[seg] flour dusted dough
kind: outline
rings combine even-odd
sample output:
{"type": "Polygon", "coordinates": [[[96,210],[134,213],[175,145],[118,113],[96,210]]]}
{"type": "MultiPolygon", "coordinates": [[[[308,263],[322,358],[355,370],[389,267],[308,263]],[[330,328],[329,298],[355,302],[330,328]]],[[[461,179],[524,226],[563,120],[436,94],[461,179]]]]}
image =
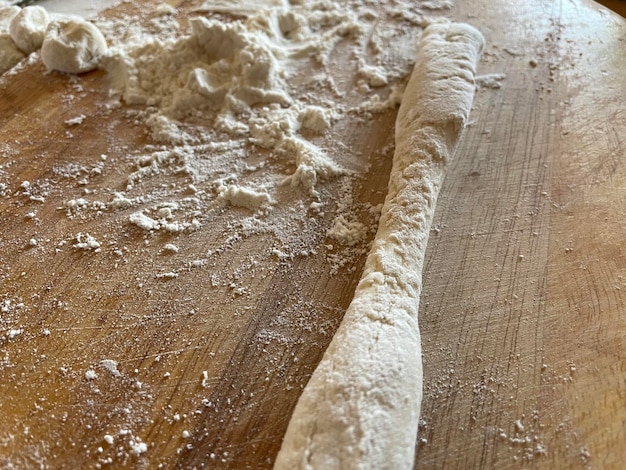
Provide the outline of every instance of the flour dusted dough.
{"type": "Polygon", "coordinates": [[[275,464],[275,469],[285,470],[298,469],[407,469],[412,467],[421,405],[423,377],[418,312],[423,260],[438,193],[473,102],[475,69],[484,41],[482,35],[471,26],[454,23],[434,23],[423,32],[417,62],[402,100],[396,124],[396,147],[388,191],[376,236],[355,295],[333,340],[298,401],[275,464]]]}
{"type": "Polygon", "coordinates": [[[107,50],[106,40],[98,28],[91,23],[80,18],[72,18],[68,19],[62,19],[51,22],[46,31],[41,53],[42,60],[48,69],[74,74],[83,73],[97,68],[100,58],[107,50]]]}
{"type": "Polygon", "coordinates": [[[0,34],[0,75],[4,74],[22,60],[25,56],[17,47],[11,38],[8,34],[0,34]]]}
{"type": "Polygon", "coordinates": [[[10,24],[13,19],[21,10],[21,8],[17,6],[8,6],[4,7],[0,7],[0,34],[8,34],[9,32],[10,24]]]}
{"type": "Polygon", "coordinates": [[[29,54],[40,48],[44,37],[44,34],[49,22],[49,17],[46,10],[40,6],[29,6],[22,9],[12,20],[10,26],[10,33],[11,37],[19,49],[26,54],[29,54]]]}
{"type": "Polygon", "coordinates": [[[9,70],[24,58],[25,56],[18,48],[9,35],[10,24],[13,19],[21,10],[21,8],[14,6],[8,6],[6,7],[0,7],[0,76],[9,70]]]}

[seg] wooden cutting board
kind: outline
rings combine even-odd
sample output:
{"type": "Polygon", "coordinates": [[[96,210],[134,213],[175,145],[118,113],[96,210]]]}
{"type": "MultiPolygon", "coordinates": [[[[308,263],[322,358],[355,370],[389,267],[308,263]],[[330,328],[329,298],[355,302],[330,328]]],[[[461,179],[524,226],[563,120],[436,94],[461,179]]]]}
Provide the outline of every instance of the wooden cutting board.
{"type": "MultiPolygon", "coordinates": [[[[218,223],[175,240],[180,252],[164,256],[162,248],[168,237],[151,238],[127,224],[128,211],[68,217],[62,207],[67,199],[123,187],[126,179],[119,169],[127,152],[149,143],[141,126],[127,126],[121,110],[103,110],[106,97],[103,73],[91,73],[72,86],[66,77],[47,73],[36,59],[18,73],[0,81],[0,215],[0,467],[89,468],[104,464],[114,468],[271,468],[296,401],[350,302],[364,254],[334,276],[321,253],[284,262],[256,256],[272,244],[271,237],[253,236],[198,267],[188,261],[202,258],[226,229],[218,223]],[[106,234],[99,253],[71,248],[77,233],[106,234]],[[232,286],[253,258],[257,264],[242,296],[232,286]],[[81,114],[89,117],[79,126],[68,127],[64,122],[81,114]],[[215,281],[215,273],[227,273],[228,283],[215,281]]],[[[508,1],[459,2],[446,16],[478,26],[488,40],[479,73],[504,73],[500,88],[485,86],[477,91],[473,113],[440,198],[429,245],[420,318],[424,344],[425,396],[417,459],[419,468],[620,468],[626,457],[626,273],[624,200],[626,179],[626,25],[623,19],[590,2],[508,1]]],[[[355,153],[374,154],[392,142],[394,113],[379,115],[371,126],[345,129],[355,153]]],[[[367,170],[354,197],[377,205],[384,197],[390,162],[382,161],[367,170]]]]}

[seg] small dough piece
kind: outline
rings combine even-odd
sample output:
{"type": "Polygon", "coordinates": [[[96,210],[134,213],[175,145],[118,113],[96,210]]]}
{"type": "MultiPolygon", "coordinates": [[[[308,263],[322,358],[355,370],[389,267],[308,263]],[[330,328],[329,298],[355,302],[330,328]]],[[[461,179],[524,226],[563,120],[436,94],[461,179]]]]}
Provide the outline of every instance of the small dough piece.
{"type": "Polygon", "coordinates": [[[51,22],[46,32],[41,51],[42,60],[48,69],[74,74],[84,73],[96,69],[101,57],[107,50],[106,40],[98,28],[90,22],[77,18],[55,20],[51,22]]]}
{"type": "Polygon", "coordinates": [[[469,116],[475,89],[475,68],[484,43],[482,35],[470,25],[454,23],[433,23],[423,31],[415,67],[402,99],[396,123],[396,145],[388,189],[377,232],[352,301],[332,341],[298,401],[274,466],[274,470],[374,470],[400,470],[413,468],[415,449],[421,405],[423,376],[418,312],[422,283],[422,270],[428,237],[438,194],[461,133],[469,116]]]}
{"type": "Polygon", "coordinates": [[[11,38],[8,34],[0,34],[0,75],[4,74],[22,60],[25,56],[17,47],[11,38]]]}
{"type": "Polygon", "coordinates": [[[21,11],[21,8],[17,6],[8,6],[4,7],[0,7],[0,34],[9,34],[9,30],[11,22],[16,15],[21,11]]]}
{"type": "Polygon", "coordinates": [[[10,33],[11,37],[19,49],[26,54],[30,54],[41,47],[46,29],[49,23],[49,17],[47,12],[42,6],[27,6],[20,11],[12,20],[10,26],[10,33]]]}

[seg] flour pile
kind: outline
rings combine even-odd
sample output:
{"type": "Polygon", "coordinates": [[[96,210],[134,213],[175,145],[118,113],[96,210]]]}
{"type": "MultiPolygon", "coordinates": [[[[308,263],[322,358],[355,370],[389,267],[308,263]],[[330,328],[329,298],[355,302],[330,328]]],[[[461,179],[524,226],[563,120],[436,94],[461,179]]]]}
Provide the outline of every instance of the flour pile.
{"type": "Polygon", "coordinates": [[[126,105],[129,119],[146,126],[155,144],[130,157],[136,167],[129,173],[126,193],[116,193],[113,201],[99,201],[110,209],[123,199],[128,207],[151,201],[153,205],[131,215],[130,222],[147,230],[194,230],[229,206],[249,211],[249,219],[237,223],[245,234],[272,232],[282,239],[280,251],[291,256],[300,252],[302,232],[317,233],[318,220],[305,215],[323,214],[341,207],[349,211],[327,227],[330,238],[352,248],[375,228],[377,217],[370,207],[355,207],[347,200],[331,200],[323,189],[329,181],[341,187],[348,199],[356,181],[352,176],[359,159],[347,150],[345,130],[348,121],[368,120],[371,114],[397,106],[406,77],[415,57],[416,39],[427,20],[419,3],[402,2],[381,6],[376,2],[353,1],[343,5],[319,0],[291,5],[280,1],[263,1],[260,9],[250,2],[207,2],[187,19],[178,21],[178,12],[166,4],[158,6],[142,24],[125,17],[96,22],[110,46],[100,63],[110,77],[111,106],[126,105]],[[189,176],[193,195],[180,198],[180,189],[147,196],[139,190],[153,176],[173,172],[189,176]],[[164,202],[187,219],[176,222],[157,216],[164,202]],[[348,217],[355,234],[344,234],[348,217]],[[353,220],[356,212],[364,213],[363,220],[353,220]],[[180,208],[193,206],[193,216],[180,208]],[[145,223],[146,216],[155,222],[145,223]]]}

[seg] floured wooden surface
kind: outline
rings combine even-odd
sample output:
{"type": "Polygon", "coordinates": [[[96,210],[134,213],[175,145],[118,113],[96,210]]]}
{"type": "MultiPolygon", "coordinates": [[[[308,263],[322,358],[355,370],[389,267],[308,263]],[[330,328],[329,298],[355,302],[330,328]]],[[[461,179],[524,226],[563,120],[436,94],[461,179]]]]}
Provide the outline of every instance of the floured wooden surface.
{"type": "Polygon", "coordinates": [[[622,342],[626,334],[624,284],[625,261],[621,249],[625,232],[622,189],[626,176],[623,118],[626,81],[623,69],[626,34],[623,18],[580,1],[551,6],[538,2],[510,7],[501,2],[470,11],[482,20],[488,45],[484,54],[484,73],[505,71],[507,76],[496,93],[478,90],[472,115],[476,123],[469,130],[442,193],[434,223],[440,230],[431,234],[420,320],[424,343],[425,389],[422,436],[416,459],[425,468],[620,468],[624,459],[624,383],[626,359],[622,342]]]}
{"type": "MultiPolygon", "coordinates": [[[[224,249],[245,208],[214,218],[197,230],[177,234],[160,230],[152,234],[129,222],[129,216],[146,206],[101,211],[92,205],[68,211],[68,200],[111,201],[115,192],[126,189],[135,151],[150,143],[142,125],[129,125],[125,109],[106,109],[105,75],[96,73],[73,82],[60,75],[47,75],[37,62],[1,84],[0,111],[2,211],[0,274],[2,280],[0,413],[5,425],[0,438],[2,464],[94,466],[110,462],[115,466],[270,468],[294,405],[350,301],[376,217],[371,210],[385,198],[394,110],[337,129],[338,139],[354,158],[345,161],[359,176],[351,190],[368,235],[357,244],[328,253],[326,232],[341,209],[336,206],[346,188],[338,178],[319,186],[331,203],[311,227],[301,216],[293,219],[305,254],[279,260],[274,234],[245,237],[224,249]]],[[[474,24],[485,34],[489,47],[478,73],[503,73],[507,76],[479,90],[471,119],[440,200],[430,244],[420,322],[423,330],[426,393],[417,463],[425,468],[508,467],[604,467],[621,461],[623,436],[623,322],[620,179],[624,126],[618,118],[623,101],[624,23],[583,3],[554,10],[540,2],[523,7],[475,6],[466,15],[463,3],[444,15],[474,24]]],[[[166,172],[144,182],[137,192],[187,197],[188,176],[166,172]]]]}

